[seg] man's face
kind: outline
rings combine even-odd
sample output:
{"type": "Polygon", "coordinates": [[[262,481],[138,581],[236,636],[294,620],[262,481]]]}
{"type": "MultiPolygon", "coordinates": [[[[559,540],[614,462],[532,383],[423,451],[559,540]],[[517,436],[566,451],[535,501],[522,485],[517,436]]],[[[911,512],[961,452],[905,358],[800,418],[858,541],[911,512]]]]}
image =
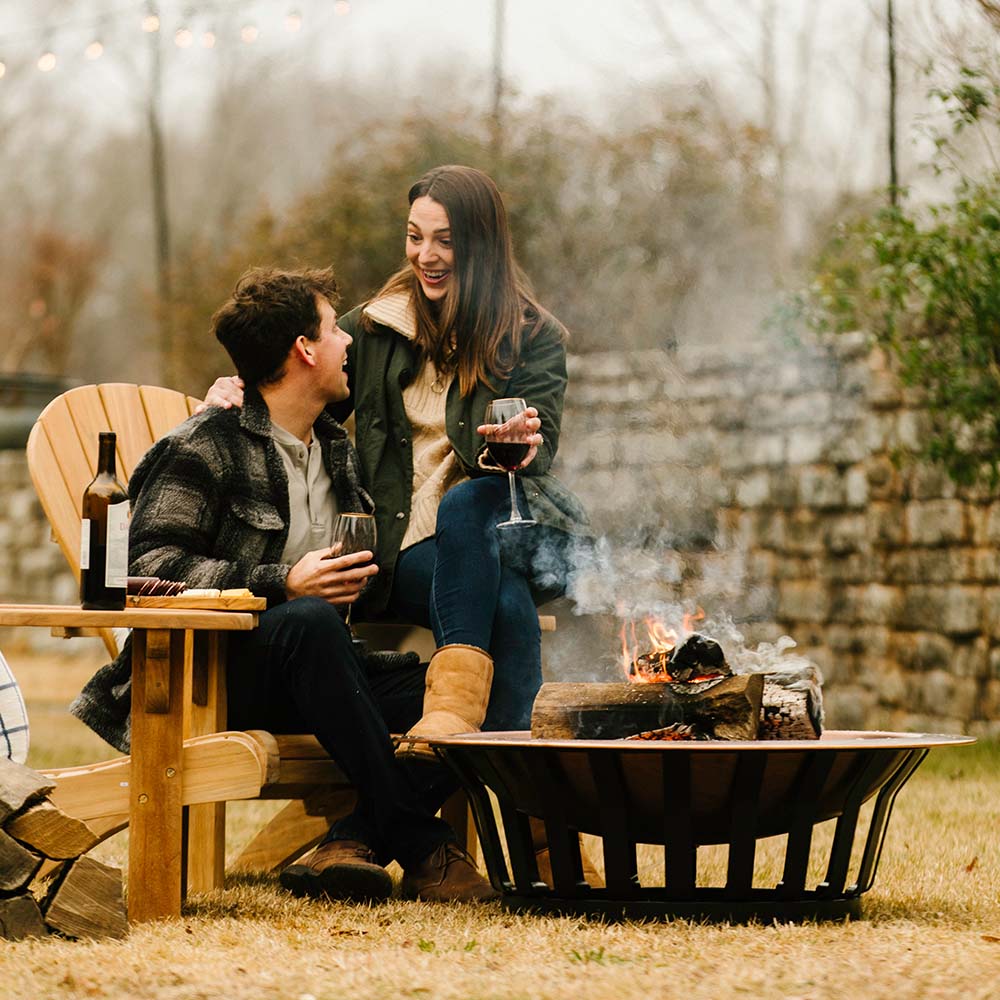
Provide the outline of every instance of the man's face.
{"type": "Polygon", "coordinates": [[[329,302],[317,295],[317,305],[320,317],[319,336],[315,341],[310,342],[316,362],[315,374],[324,386],[329,401],[345,400],[349,395],[347,375],[345,369],[347,348],[352,342],[351,336],[339,328],[335,311],[329,302]]]}

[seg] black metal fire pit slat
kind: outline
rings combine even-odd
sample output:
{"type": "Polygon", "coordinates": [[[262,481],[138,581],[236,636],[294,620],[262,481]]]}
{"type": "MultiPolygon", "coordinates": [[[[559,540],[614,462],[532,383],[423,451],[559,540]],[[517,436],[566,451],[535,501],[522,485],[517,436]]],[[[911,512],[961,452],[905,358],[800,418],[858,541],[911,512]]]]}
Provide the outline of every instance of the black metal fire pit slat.
{"type": "Polygon", "coordinates": [[[882,788],[876,800],[865,848],[862,858],[857,883],[848,890],[848,894],[862,894],[871,888],[880,857],[889,818],[898,792],[930,751],[925,749],[921,752],[913,752],[903,759],[899,768],[882,788]]]}
{"type": "Polygon", "coordinates": [[[881,756],[872,751],[860,754],[855,770],[855,777],[850,787],[842,814],[837,820],[827,873],[824,880],[817,888],[818,894],[830,896],[842,894],[846,883],[860,812],[865,796],[872,786],[872,782],[885,767],[885,762],[881,756]]]}
{"type": "Polygon", "coordinates": [[[732,810],[726,884],[726,897],[734,899],[749,898],[753,882],[759,807],[762,782],[768,758],[766,753],[750,755],[744,754],[739,757],[734,772],[733,790],[731,794],[732,810]]]}
{"type": "Polygon", "coordinates": [[[603,790],[599,804],[605,868],[605,882],[609,895],[623,899],[635,898],[640,888],[637,872],[636,842],[631,834],[628,819],[629,813],[624,776],[619,761],[610,755],[591,751],[588,756],[595,783],[603,790]]]}
{"type": "Polygon", "coordinates": [[[667,892],[680,898],[689,898],[695,887],[697,871],[697,849],[692,822],[692,769],[694,758],[690,752],[680,751],[662,756],[663,828],[665,859],[665,881],[667,892]]]}
{"type": "Polygon", "coordinates": [[[539,757],[536,778],[543,800],[549,804],[544,820],[552,869],[553,887],[556,895],[567,897],[579,896],[589,891],[589,885],[583,880],[582,865],[578,832],[569,826],[566,797],[567,783],[563,775],[558,754],[544,751],[539,757]]]}
{"type": "Polygon", "coordinates": [[[528,816],[514,808],[511,800],[504,798],[498,800],[502,820],[507,843],[514,884],[519,892],[530,893],[535,885],[539,883],[539,876],[528,816]]]}
{"type": "Polygon", "coordinates": [[[784,898],[795,898],[801,896],[805,887],[813,830],[817,815],[817,806],[826,781],[834,764],[834,758],[830,754],[811,753],[807,755],[796,786],[794,811],[792,824],[788,837],[785,864],[781,880],[776,887],[779,895],[784,898]]]}

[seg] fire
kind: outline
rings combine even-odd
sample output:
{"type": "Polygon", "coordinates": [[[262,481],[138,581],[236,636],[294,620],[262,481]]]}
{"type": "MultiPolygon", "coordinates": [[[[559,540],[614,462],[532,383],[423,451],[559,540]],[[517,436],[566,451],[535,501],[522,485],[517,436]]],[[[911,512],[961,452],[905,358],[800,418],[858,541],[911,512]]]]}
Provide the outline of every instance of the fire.
{"type": "Polygon", "coordinates": [[[633,683],[663,682],[672,680],[666,665],[671,653],[678,643],[694,631],[694,625],[705,618],[705,612],[699,607],[694,613],[684,613],[680,633],[652,615],[646,615],[639,626],[634,618],[624,619],[619,635],[621,646],[621,662],[626,679],[633,683]],[[646,636],[641,640],[636,633],[640,633],[644,625],[646,636]]]}

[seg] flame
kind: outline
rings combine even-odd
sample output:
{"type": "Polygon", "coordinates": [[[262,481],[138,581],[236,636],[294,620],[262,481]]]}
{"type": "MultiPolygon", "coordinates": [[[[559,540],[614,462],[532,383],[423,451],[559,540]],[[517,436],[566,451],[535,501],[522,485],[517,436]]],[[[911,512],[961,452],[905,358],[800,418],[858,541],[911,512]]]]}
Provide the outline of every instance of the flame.
{"type": "Polygon", "coordinates": [[[684,613],[680,633],[653,615],[646,615],[641,622],[645,627],[646,638],[640,640],[637,634],[637,621],[631,618],[623,619],[619,635],[621,646],[621,663],[626,679],[633,683],[651,683],[671,680],[666,664],[672,651],[681,640],[694,631],[694,626],[705,618],[705,612],[699,607],[694,613],[684,613]],[[640,655],[644,657],[645,664],[638,663],[640,655]]]}

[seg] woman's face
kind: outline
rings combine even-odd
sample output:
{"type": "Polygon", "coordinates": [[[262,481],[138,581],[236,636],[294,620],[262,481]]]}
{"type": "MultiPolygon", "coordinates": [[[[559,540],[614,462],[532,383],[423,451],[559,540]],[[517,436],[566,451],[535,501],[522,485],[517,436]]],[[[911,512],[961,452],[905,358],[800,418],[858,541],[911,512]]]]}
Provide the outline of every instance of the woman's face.
{"type": "Polygon", "coordinates": [[[436,303],[445,297],[451,282],[454,263],[454,254],[451,241],[450,225],[446,210],[442,205],[428,196],[420,196],[411,204],[407,226],[406,255],[428,300],[436,303]]]}

